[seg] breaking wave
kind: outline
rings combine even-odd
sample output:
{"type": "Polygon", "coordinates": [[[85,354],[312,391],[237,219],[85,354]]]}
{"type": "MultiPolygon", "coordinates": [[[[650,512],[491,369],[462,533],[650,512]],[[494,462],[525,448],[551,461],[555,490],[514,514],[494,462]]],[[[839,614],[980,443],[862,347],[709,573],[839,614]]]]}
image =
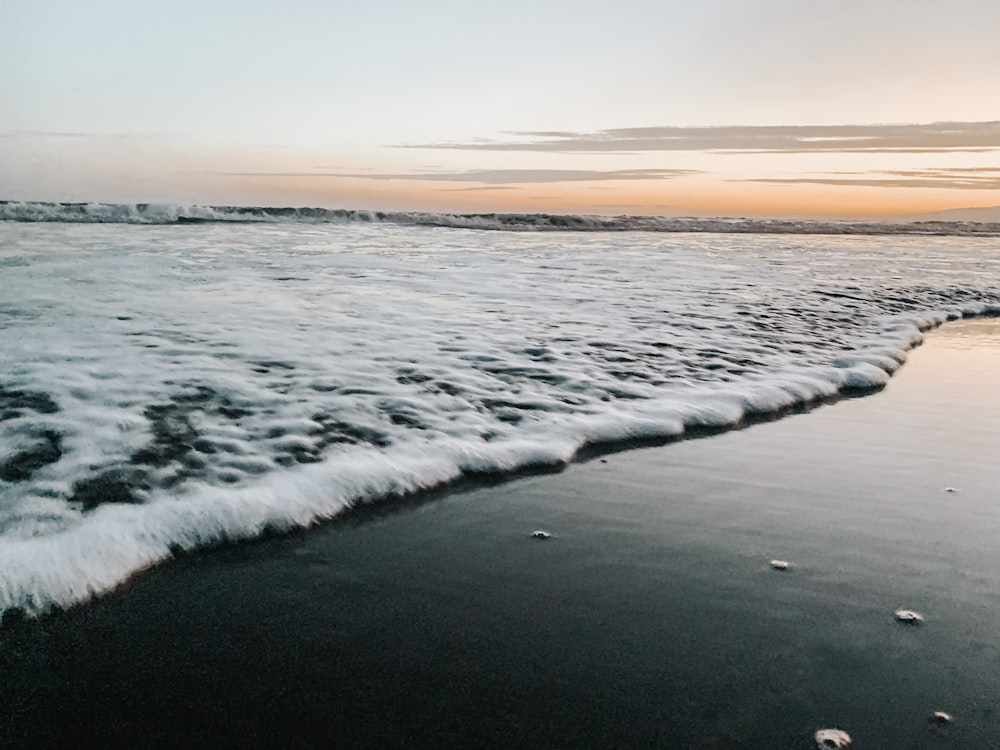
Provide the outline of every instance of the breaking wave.
{"type": "Polygon", "coordinates": [[[0,221],[33,222],[151,224],[245,223],[388,224],[482,230],[619,232],[628,231],[723,233],[878,235],[957,235],[1000,236],[1000,223],[930,221],[902,223],[724,218],[667,217],[625,215],[621,216],[481,213],[459,214],[422,212],[399,212],[301,207],[252,207],[185,205],[169,203],[93,203],[0,201],[0,221]]]}

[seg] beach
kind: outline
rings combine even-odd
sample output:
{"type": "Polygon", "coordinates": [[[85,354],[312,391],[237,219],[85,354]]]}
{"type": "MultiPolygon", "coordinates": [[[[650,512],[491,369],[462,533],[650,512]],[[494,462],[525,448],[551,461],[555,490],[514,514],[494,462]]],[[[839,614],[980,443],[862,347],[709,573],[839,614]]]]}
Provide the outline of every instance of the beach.
{"type": "Polygon", "coordinates": [[[43,3],[0,1],[3,121],[0,125],[0,749],[633,750],[1000,750],[1000,122],[995,109],[1000,3],[958,0],[940,8],[762,3],[304,3],[43,3]]]}
{"type": "Polygon", "coordinates": [[[819,727],[844,728],[859,748],[998,747],[1000,580],[998,480],[1000,325],[994,320],[968,320],[933,331],[883,392],[712,437],[592,457],[565,470],[359,509],[310,531],[190,555],[140,575],[99,600],[37,621],[10,623],[0,635],[2,660],[0,744],[6,747],[130,746],[317,747],[573,747],[809,748],[819,727]],[[926,620],[916,627],[893,619],[897,608],[916,609],[926,620]],[[936,709],[956,717],[943,729],[928,721],[936,709]],[[790,562],[785,572],[771,568],[772,558],[790,562]]]}

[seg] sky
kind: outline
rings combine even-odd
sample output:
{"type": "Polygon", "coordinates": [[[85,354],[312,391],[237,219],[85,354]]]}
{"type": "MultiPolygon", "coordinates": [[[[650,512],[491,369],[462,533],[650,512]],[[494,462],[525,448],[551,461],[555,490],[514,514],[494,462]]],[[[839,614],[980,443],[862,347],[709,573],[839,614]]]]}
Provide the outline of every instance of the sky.
{"type": "Polygon", "coordinates": [[[199,0],[1,0],[0,19],[0,199],[312,206],[390,210],[863,218],[907,216],[963,207],[1000,205],[1000,1],[994,0],[683,0],[369,0],[363,4],[329,0],[199,0]]]}

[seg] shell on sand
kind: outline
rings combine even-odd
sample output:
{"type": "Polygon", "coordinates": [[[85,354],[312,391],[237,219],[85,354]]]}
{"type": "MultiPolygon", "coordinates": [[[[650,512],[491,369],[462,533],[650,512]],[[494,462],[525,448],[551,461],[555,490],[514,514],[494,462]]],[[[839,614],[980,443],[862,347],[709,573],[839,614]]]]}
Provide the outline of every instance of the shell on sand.
{"type": "Polygon", "coordinates": [[[912,610],[904,609],[899,609],[894,614],[897,621],[909,624],[917,625],[923,623],[924,619],[922,615],[912,610]]]}
{"type": "Polygon", "coordinates": [[[531,536],[536,539],[548,539],[552,536],[550,532],[542,530],[536,530],[532,532],[531,536]]]}
{"type": "Polygon", "coordinates": [[[943,727],[949,725],[953,721],[953,717],[945,711],[934,711],[931,716],[930,719],[932,723],[939,727],[943,727]]]}
{"type": "Polygon", "coordinates": [[[852,742],[851,738],[845,731],[838,729],[819,729],[814,736],[819,750],[836,750],[849,747],[852,742]]]}
{"type": "Polygon", "coordinates": [[[775,569],[784,571],[789,569],[791,566],[788,561],[775,559],[770,561],[770,566],[775,569]]]}

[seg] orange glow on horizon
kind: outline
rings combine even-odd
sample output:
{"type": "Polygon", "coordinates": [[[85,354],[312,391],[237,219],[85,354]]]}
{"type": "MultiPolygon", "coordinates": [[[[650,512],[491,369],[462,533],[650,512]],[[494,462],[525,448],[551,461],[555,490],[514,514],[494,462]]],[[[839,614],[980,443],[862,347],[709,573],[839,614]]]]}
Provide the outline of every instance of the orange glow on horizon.
{"type": "Polygon", "coordinates": [[[25,175],[3,199],[129,202],[164,202],[241,205],[302,206],[353,209],[471,213],[627,214],[837,219],[894,219],[953,209],[1000,206],[1000,155],[962,154],[915,156],[894,154],[730,155],[688,153],[673,155],[597,155],[584,158],[541,155],[476,154],[475,160],[449,153],[434,156],[388,151],[326,155],[286,148],[190,143],[182,139],[131,143],[124,161],[120,140],[28,139],[8,162],[12,173],[20,168],[25,175]],[[613,177],[640,173],[640,180],[613,177]],[[646,178],[644,172],[662,173],[663,177],[646,178]]]}
{"type": "Polygon", "coordinates": [[[658,182],[552,183],[470,189],[443,187],[440,182],[370,181],[324,177],[276,177],[227,180],[227,193],[240,200],[273,205],[317,205],[331,208],[468,213],[511,213],[626,214],[773,217],[835,219],[877,219],[909,216],[957,208],[1000,205],[1000,191],[967,191],[952,189],[782,184],[700,179],[682,179],[658,182]]]}

